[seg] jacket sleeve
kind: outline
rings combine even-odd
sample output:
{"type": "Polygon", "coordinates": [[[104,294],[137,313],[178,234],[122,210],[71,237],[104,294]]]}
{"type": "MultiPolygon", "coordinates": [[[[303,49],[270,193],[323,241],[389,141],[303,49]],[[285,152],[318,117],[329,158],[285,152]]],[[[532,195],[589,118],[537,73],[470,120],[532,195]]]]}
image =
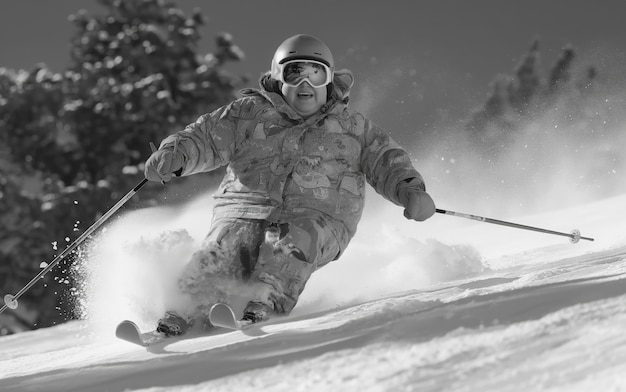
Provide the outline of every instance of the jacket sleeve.
{"type": "Polygon", "coordinates": [[[364,142],[361,159],[361,166],[369,184],[380,194],[387,199],[398,205],[405,205],[404,194],[403,190],[410,188],[425,190],[425,185],[422,177],[412,164],[409,154],[385,132],[372,122],[359,115],[360,119],[357,120],[357,124],[362,123],[364,142]]]}
{"type": "Polygon", "coordinates": [[[175,148],[184,155],[183,176],[214,170],[229,163],[237,145],[237,120],[238,102],[236,101],[212,112],[202,115],[193,123],[188,125],[181,131],[167,137],[161,143],[160,148],[175,148]]]}

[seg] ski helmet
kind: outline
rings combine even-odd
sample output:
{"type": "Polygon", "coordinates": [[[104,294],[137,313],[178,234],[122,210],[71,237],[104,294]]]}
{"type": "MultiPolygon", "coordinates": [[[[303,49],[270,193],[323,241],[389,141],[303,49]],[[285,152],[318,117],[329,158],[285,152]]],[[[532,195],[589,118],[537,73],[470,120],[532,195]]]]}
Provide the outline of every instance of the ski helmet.
{"type": "Polygon", "coordinates": [[[279,65],[287,61],[300,59],[305,60],[315,60],[327,65],[330,69],[331,73],[334,73],[334,60],[330,49],[319,39],[310,35],[303,34],[299,34],[291,37],[282,42],[275,52],[272,60],[270,72],[272,78],[276,80],[280,80],[281,67],[279,65]]]}

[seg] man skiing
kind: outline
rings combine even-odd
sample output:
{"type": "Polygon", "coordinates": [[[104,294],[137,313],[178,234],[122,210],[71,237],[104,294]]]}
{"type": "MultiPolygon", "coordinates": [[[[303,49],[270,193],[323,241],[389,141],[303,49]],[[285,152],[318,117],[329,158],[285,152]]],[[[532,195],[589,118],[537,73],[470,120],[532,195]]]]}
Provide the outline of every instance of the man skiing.
{"type": "Polygon", "coordinates": [[[358,112],[347,107],[353,77],[349,70],[336,70],[331,50],[321,41],[309,35],[294,35],[280,44],[273,57],[270,71],[260,77],[260,89],[242,90],[242,98],[201,117],[181,131],[167,137],[145,163],[145,177],[152,181],[168,181],[174,176],[185,176],[208,171],[227,165],[226,174],[216,194],[210,230],[201,247],[193,256],[179,280],[181,292],[189,299],[189,305],[167,313],[158,323],[157,330],[167,335],[182,335],[213,303],[227,301],[234,294],[247,300],[242,319],[244,323],[259,322],[276,313],[287,314],[293,309],[313,271],[340,257],[354,235],[363,210],[366,182],[392,203],[404,207],[405,217],[419,221],[427,220],[435,211],[434,201],[426,192],[423,178],[412,165],[409,155],[385,132],[358,112]]]}

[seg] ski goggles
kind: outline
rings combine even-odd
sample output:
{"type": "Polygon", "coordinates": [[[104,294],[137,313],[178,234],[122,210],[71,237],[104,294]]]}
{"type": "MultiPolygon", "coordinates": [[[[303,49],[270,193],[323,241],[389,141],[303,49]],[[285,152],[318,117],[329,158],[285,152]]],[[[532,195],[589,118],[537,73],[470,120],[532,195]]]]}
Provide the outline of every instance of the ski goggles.
{"type": "Polygon", "coordinates": [[[328,85],[332,80],[333,75],[331,69],[325,64],[321,62],[313,60],[291,60],[278,65],[279,75],[279,81],[291,87],[296,87],[307,81],[311,86],[316,88],[328,85]]]}

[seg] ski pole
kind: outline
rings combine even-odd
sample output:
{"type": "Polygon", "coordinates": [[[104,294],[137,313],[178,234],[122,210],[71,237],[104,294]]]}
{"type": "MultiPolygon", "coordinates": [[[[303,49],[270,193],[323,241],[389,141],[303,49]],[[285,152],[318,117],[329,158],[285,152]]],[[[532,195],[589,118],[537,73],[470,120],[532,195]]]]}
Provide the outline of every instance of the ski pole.
{"type": "Polygon", "coordinates": [[[590,241],[594,241],[594,239],[589,237],[583,237],[579,230],[575,229],[570,233],[566,233],[544,229],[505,221],[478,216],[440,209],[436,209],[437,213],[459,217],[489,223],[506,226],[549,234],[564,236],[570,238],[570,242],[577,243],[581,239],[590,241]]]}
{"type": "Polygon", "coordinates": [[[63,251],[22,289],[14,295],[8,294],[4,296],[4,301],[5,305],[0,308],[0,313],[2,313],[6,308],[17,309],[18,305],[18,298],[20,297],[27,291],[41,278],[55,266],[61,260],[73,250],[96,230],[132,197],[133,197],[145,183],[149,181],[145,178],[140,182],[90,227],[67,248],[63,251]]]}

